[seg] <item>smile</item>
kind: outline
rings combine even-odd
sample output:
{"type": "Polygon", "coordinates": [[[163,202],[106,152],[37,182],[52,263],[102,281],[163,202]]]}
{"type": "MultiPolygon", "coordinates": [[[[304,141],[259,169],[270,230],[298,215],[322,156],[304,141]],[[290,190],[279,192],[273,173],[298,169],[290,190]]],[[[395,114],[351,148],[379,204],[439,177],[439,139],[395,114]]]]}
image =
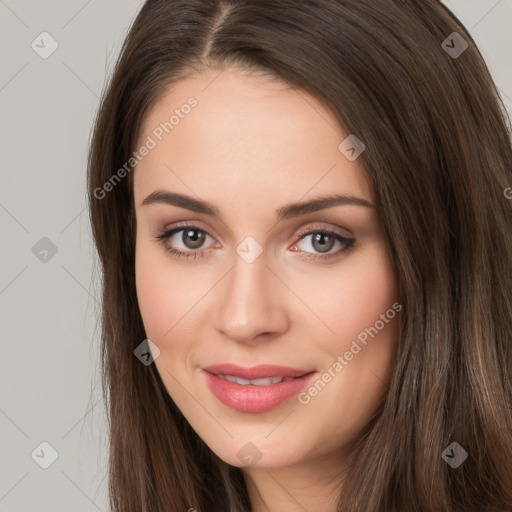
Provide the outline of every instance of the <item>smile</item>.
{"type": "Polygon", "coordinates": [[[282,404],[301,391],[319,373],[315,371],[305,371],[282,367],[263,365],[258,367],[248,368],[239,367],[235,365],[220,365],[216,367],[209,367],[202,369],[206,379],[207,386],[220,402],[232,409],[240,412],[251,413],[266,412],[282,404]],[[222,367],[226,373],[212,373],[218,371],[222,367]]]}
{"type": "Polygon", "coordinates": [[[218,377],[232,383],[243,385],[267,386],[283,382],[291,381],[295,377],[271,377],[259,379],[250,380],[244,379],[240,377],[229,375],[217,374],[217,378],[218,377]]]}

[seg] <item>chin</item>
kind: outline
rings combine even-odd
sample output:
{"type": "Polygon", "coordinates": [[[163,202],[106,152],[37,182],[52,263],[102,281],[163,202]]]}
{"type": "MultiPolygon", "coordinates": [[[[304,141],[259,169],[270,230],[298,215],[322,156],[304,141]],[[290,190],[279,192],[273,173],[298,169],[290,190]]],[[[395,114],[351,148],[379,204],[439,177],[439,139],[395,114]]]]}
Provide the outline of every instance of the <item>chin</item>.
{"type": "Polygon", "coordinates": [[[252,442],[248,442],[242,445],[240,449],[233,451],[233,444],[226,448],[226,450],[214,451],[217,456],[225,462],[230,465],[241,468],[249,468],[268,469],[284,467],[291,465],[297,462],[295,453],[293,456],[293,460],[291,455],[276,452],[274,448],[270,449],[265,455],[265,450],[259,450],[252,442]]]}

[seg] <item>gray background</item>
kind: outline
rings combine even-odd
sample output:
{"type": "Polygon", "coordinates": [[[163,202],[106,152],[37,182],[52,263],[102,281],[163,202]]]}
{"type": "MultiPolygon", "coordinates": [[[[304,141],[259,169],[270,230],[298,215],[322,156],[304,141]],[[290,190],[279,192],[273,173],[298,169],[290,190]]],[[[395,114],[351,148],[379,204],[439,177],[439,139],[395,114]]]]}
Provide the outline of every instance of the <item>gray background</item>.
{"type": "MultiPolygon", "coordinates": [[[[0,72],[0,223],[2,247],[0,265],[0,311],[1,341],[0,374],[0,512],[35,511],[107,511],[105,418],[99,381],[98,354],[98,333],[95,329],[99,289],[93,278],[94,252],[86,208],[85,189],[86,155],[92,124],[100,96],[130,23],[142,4],[142,0],[70,0],[66,1],[0,0],[0,41],[2,50],[0,72]],[[34,40],[39,53],[52,47],[48,36],[38,37],[45,30],[58,44],[56,51],[45,60],[30,46],[34,40]],[[46,470],[40,466],[52,462],[52,448],[59,456],[46,470]]],[[[445,0],[447,4],[470,30],[488,63],[508,109],[512,113],[512,0],[445,0]]]]}

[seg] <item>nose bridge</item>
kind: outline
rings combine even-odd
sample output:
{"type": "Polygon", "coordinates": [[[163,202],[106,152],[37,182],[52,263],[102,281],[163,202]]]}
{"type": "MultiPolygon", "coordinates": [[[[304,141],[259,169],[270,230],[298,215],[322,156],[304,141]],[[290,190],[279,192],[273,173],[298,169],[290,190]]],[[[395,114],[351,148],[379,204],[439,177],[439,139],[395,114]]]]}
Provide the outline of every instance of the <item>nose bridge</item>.
{"type": "Polygon", "coordinates": [[[249,246],[242,243],[237,247],[237,252],[233,258],[233,267],[226,277],[226,283],[220,292],[217,314],[217,329],[233,339],[241,341],[252,339],[261,333],[267,333],[279,329],[278,321],[281,314],[277,303],[276,286],[272,281],[275,277],[269,268],[265,252],[255,253],[255,246],[251,246],[249,241],[249,246]]]}

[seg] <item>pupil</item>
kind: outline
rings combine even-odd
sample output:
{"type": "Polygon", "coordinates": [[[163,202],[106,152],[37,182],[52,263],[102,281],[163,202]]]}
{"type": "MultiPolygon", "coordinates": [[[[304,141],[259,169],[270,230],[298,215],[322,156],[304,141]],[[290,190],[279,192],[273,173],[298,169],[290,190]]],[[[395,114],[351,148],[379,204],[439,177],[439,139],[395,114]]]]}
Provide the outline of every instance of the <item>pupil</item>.
{"type": "Polygon", "coordinates": [[[197,248],[201,246],[203,241],[203,234],[198,230],[189,230],[184,232],[183,237],[183,242],[190,248],[197,248]],[[191,239],[191,243],[190,243],[186,240],[185,239],[186,236],[190,241],[191,239]]]}
{"type": "Polygon", "coordinates": [[[328,252],[332,247],[334,242],[333,238],[329,235],[324,234],[320,233],[317,233],[314,237],[313,242],[313,246],[317,241],[320,244],[318,248],[316,247],[314,248],[319,250],[319,252],[328,252]],[[328,242],[325,242],[325,239],[328,239],[328,242]]]}

